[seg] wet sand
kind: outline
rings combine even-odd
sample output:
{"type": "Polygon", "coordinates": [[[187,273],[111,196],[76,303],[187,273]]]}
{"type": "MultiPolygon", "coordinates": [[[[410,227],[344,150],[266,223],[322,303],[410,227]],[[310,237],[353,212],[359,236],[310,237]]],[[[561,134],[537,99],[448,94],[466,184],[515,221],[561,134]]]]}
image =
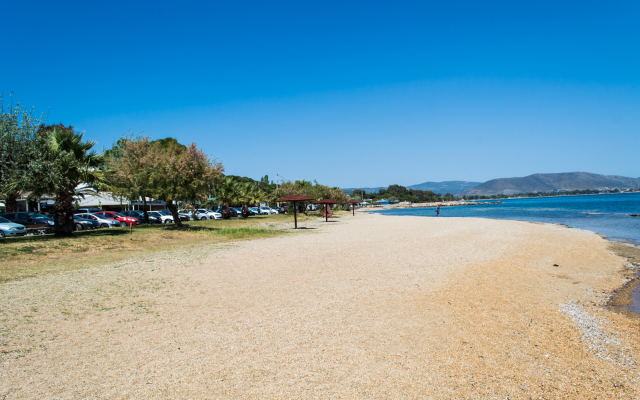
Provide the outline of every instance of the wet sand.
{"type": "Polygon", "coordinates": [[[303,234],[160,253],[148,259],[3,284],[0,296],[1,313],[0,398],[195,398],[512,398],[637,398],[640,393],[638,319],[606,306],[614,290],[625,285],[625,259],[614,254],[609,243],[594,233],[547,224],[463,218],[392,217],[362,213],[312,225],[303,234]]]}

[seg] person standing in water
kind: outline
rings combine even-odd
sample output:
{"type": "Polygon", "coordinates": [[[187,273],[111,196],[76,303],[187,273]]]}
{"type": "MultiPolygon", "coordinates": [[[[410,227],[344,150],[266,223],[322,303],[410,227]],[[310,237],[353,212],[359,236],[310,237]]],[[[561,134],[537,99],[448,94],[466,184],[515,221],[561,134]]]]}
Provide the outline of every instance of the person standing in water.
{"type": "Polygon", "coordinates": [[[438,204],[436,207],[436,217],[440,217],[440,207],[438,204]]]}

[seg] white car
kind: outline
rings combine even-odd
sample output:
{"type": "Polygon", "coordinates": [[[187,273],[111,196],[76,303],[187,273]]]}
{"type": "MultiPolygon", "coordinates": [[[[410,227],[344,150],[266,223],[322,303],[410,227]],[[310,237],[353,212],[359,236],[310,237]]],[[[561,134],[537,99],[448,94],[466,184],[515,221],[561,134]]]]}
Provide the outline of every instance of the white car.
{"type": "Polygon", "coordinates": [[[255,207],[249,207],[249,209],[257,214],[262,215],[268,215],[269,213],[268,211],[261,209],[259,209],[255,207]]]}
{"type": "Polygon", "coordinates": [[[186,218],[187,221],[191,221],[195,219],[192,215],[190,210],[186,210],[182,209],[177,211],[181,219],[183,220],[186,218]]]}
{"type": "Polygon", "coordinates": [[[82,213],[78,214],[74,214],[81,218],[93,220],[99,223],[100,228],[111,228],[120,227],[120,222],[114,219],[109,219],[104,216],[99,214],[87,213],[82,213]]]}
{"type": "Polygon", "coordinates": [[[199,214],[197,214],[200,219],[222,219],[222,214],[208,209],[199,209],[195,211],[199,214]]]}
{"type": "Polygon", "coordinates": [[[157,211],[148,212],[148,215],[153,216],[157,218],[163,223],[167,224],[170,223],[174,223],[174,220],[172,215],[157,211]]]}
{"type": "Polygon", "coordinates": [[[260,214],[276,214],[275,210],[270,209],[272,208],[266,207],[260,207],[260,214]]]}

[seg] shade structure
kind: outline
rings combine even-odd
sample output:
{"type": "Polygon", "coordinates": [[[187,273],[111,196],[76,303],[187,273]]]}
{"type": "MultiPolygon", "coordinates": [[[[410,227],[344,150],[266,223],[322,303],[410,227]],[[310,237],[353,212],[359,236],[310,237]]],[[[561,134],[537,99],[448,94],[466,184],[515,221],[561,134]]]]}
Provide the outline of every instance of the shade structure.
{"type": "Polygon", "coordinates": [[[352,204],[352,208],[353,216],[355,216],[355,204],[359,203],[360,201],[355,199],[351,199],[344,203],[345,204],[352,204]]]}
{"type": "Polygon", "coordinates": [[[314,200],[313,199],[312,197],[303,196],[303,195],[294,194],[275,200],[278,202],[289,202],[293,203],[294,215],[294,229],[297,229],[297,216],[296,203],[298,202],[314,200]]]}
{"type": "Polygon", "coordinates": [[[324,199],[322,200],[321,200],[313,202],[313,204],[324,204],[327,209],[326,214],[325,212],[326,222],[328,222],[328,205],[331,204],[338,204],[339,202],[332,200],[328,199],[324,199]]]}

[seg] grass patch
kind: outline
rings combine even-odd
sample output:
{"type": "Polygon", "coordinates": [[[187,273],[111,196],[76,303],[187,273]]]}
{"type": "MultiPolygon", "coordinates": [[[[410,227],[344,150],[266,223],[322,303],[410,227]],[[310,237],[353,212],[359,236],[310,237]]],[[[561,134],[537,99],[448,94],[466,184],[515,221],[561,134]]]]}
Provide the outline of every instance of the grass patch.
{"type": "MultiPolygon", "coordinates": [[[[293,221],[293,215],[281,214],[246,218],[234,218],[230,220],[212,220],[183,222],[184,228],[177,228],[172,224],[144,225],[133,228],[133,234],[127,227],[74,232],[70,237],[59,237],[48,235],[0,239],[0,282],[36,276],[48,273],[75,270],[105,263],[116,263],[134,258],[140,258],[150,253],[175,249],[240,240],[248,240],[278,236],[292,231],[288,229],[293,221]]],[[[297,215],[299,225],[310,221],[314,222],[324,220],[316,211],[297,215]]],[[[333,215],[339,218],[350,216],[350,212],[336,211],[333,215]]]]}
{"type": "Polygon", "coordinates": [[[279,236],[287,232],[282,225],[287,222],[291,222],[294,218],[287,215],[272,215],[268,216],[256,216],[244,219],[193,221],[183,223],[184,228],[176,228],[173,224],[143,225],[133,228],[133,234],[127,227],[74,232],[70,237],[59,237],[48,235],[0,239],[0,282],[36,276],[47,273],[73,270],[85,268],[97,263],[118,262],[149,253],[205,244],[212,244],[237,240],[247,240],[279,236]]]}

